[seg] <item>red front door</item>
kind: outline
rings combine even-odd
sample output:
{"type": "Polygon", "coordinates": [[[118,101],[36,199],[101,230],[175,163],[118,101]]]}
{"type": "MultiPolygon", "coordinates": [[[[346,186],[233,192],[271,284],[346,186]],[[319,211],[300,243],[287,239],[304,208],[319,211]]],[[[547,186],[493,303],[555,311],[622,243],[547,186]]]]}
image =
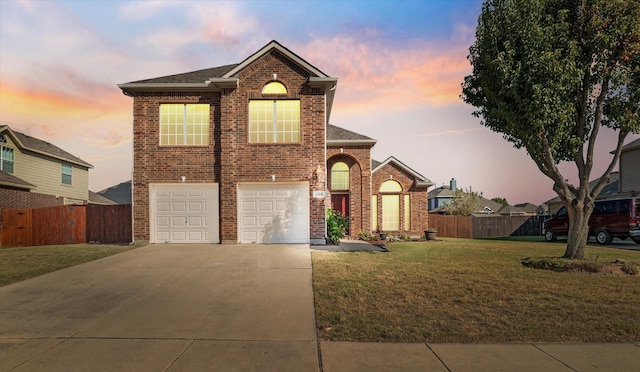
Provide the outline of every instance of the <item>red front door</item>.
{"type": "MultiPolygon", "coordinates": [[[[349,194],[331,194],[331,198],[332,208],[337,211],[341,213],[344,217],[349,217],[350,211],[349,194]]],[[[347,229],[347,234],[349,234],[349,229],[347,229]]]]}

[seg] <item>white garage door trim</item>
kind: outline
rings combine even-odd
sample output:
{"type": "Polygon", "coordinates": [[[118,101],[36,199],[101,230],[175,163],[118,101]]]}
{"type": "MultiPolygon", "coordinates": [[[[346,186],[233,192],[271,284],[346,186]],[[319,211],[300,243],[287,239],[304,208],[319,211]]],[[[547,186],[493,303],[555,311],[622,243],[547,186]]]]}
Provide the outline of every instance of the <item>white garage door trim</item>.
{"type": "Polygon", "coordinates": [[[150,243],[220,243],[219,224],[219,185],[215,183],[191,184],[174,183],[149,184],[150,243]]]}
{"type": "Polygon", "coordinates": [[[269,182],[267,183],[240,183],[237,188],[238,202],[238,243],[242,244],[251,243],[272,243],[309,244],[310,209],[309,204],[309,182],[269,182]]]}

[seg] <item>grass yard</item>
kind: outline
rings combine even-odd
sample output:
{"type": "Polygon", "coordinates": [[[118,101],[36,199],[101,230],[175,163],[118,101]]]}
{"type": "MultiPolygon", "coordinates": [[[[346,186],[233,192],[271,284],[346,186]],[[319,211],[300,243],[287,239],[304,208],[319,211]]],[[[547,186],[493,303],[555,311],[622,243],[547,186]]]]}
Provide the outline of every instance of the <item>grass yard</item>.
{"type": "Polygon", "coordinates": [[[141,246],[127,245],[76,244],[70,245],[55,245],[45,246],[0,248],[0,286],[3,286],[54,271],[109,256],[136,248],[141,246]]]}
{"type": "MultiPolygon", "coordinates": [[[[533,269],[522,266],[521,259],[528,257],[562,256],[566,244],[496,240],[445,239],[432,242],[389,243],[390,253],[313,252],[313,279],[317,321],[320,337],[325,340],[375,342],[640,342],[640,276],[615,276],[580,274],[533,269]]],[[[587,246],[585,257],[600,262],[610,262],[621,259],[640,264],[640,251],[587,246]]]]}

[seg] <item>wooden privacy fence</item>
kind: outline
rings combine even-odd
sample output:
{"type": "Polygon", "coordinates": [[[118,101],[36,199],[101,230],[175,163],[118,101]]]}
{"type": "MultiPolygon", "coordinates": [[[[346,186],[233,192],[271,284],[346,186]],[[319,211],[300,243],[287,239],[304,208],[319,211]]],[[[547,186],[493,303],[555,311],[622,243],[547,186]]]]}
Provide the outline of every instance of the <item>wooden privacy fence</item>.
{"type": "Polygon", "coordinates": [[[92,242],[109,243],[131,243],[131,205],[111,205],[107,206],[97,205],[64,205],[44,208],[30,209],[2,209],[2,224],[0,228],[0,246],[29,246],[63,244],[71,244],[92,242]]]}
{"type": "Polygon", "coordinates": [[[434,214],[429,214],[429,227],[437,229],[437,236],[444,237],[466,238],[469,239],[473,238],[472,218],[465,216],[457,216],[434,214]]]}
{"type": "Polygon", "coordinates": [[[451,216],[447,215],[429,214],[429,227],[437,229],[439,237],[472,238],[486,238],[516,236],[530,236],[542,234],[542,224],[545,218],[541,216],[512,216],[492,215],[479,217],[469,216],[451,216]]]}

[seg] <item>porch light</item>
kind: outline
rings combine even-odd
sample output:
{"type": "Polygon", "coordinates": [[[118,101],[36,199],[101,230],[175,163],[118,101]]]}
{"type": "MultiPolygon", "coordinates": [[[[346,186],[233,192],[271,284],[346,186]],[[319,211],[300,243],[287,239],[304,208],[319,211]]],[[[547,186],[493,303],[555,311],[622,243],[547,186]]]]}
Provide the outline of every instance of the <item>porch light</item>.
{"type": "Polygon", "coordinates": [[[185,183],[186,179],[186,176],[181,176],[181,179],[182,183],[185,183]]]}
{"type": "Polygon", "coordinates": [[[276,175],[271,175],[271,179],[273,183],[276,179],[276,175]]]}

